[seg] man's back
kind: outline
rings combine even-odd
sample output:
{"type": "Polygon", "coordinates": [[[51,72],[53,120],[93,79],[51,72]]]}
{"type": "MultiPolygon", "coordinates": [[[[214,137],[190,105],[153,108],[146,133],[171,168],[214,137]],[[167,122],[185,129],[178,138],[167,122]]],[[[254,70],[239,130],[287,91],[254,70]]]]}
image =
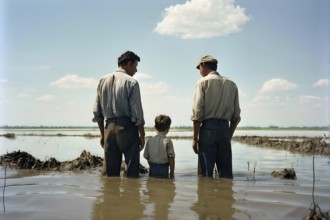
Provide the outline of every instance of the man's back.
{"type": "Polygon", "coordinates": [[[199,94],[195,94],[201,98],[196,100],[205,99],[199,103],[195,103],[196,105],[200,105],[199,108],[203,116],[202,120],[213,118],[223,119],[229,121],[234,117],[239,117],[238,90],[236,84],[232,81],[220,75],[215,71],[210,73],[206,76],[200,79],[197,84],[199,94]]]}
{"type": "Polygon", "coordinates": [[[124,72],[120,68],[113,73],[111,73],[101,78],[99,85],[98,90],[100,97],[100,102],[104,117],[107,119],[111,118],[126,117],[130,117],[134,123],[143,120],[143,112],[141,102],[139,85],[137,81],[133,78],[124,72]]]}
{"type": "Polygon", "coordinates": [[[139,173],[140,157],[139,153],[144,147],[145,139],[144,122],[139,85],[136,80],[132,78],[137,71],[138,62],[140,61],[140,57],[131,51],[127,51],[118,57],[118,68],[114,73],[106,75],[99,81],[96,98],[93,110],[94,117],[91,121],[97,122],[101,135],[100,144],[104,149],[107,176],[119,176],[122,162],[122,154],[124,154],[127,170],[126,175],[129,177],[138,177],[139,173]]]}
{"type": "Polygon", "coordinates": [[[217,166],[219,178],[233,178],[232,167],[231,138],[240,120],[240,110],[238,96],[238,89],[234,82],[222,76],[217,72],[218,62],[212,55],[207,55],[202,57],[196,67],[203,78],[199,80],[196,87],[193,108],[193,114],[191,118],[193,122],[193,140],[192,147],[195,153],[199,155],[199,160],[200,170],[197,172],[203,176],[213,177],[215,164],[217,166]]]}

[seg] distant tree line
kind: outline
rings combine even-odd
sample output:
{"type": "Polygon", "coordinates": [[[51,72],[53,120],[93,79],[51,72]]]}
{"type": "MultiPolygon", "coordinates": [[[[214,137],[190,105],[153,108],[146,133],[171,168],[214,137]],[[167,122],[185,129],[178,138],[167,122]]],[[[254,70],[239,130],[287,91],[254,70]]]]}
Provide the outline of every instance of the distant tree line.
{"type": "MultiPolygon", "coordinates": [[[[241,126],[237,127],[237,130],[330,130],[330,125],[328,126],[298,126],[282,127],[271,125],[267,127],[255,126],[241,126]]],[[[96,126],[46,126],[42,125],[38,126],[15,126],[3,125],[5,126],[0,126],[0,129],[98,129],[98,127],[96,126]]],[[[192,131],[193,127],[191,126],[174,126],[170,128],[173,130],[188,131],[192,131]]],[[[154,127],[145,126],[147,127],[145,128],[147,131],[154,130],[154,127]]]]}

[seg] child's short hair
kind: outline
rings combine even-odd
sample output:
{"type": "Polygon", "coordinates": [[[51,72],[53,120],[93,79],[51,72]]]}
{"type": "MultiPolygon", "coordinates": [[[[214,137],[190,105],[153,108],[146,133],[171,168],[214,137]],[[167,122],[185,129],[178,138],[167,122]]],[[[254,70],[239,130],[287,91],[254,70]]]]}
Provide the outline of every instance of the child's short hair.
{"type": "Polygon", "coordinates": [[[171,122],[171,118],[169,116],[165,115],[159,115],[155,117],[155,128],[159,131],[164,131],[169,128],[170,128],[171,122]]]}

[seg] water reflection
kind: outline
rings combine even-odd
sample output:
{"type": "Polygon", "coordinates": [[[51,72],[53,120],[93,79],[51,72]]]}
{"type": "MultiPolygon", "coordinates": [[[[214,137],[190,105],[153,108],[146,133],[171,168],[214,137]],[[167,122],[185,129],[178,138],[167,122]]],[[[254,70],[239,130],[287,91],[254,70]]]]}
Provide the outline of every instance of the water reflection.
{"type": "Polygon", "coordinates": [[[232,185],[233,186],[232,180],[228,179],[222,179],[216,180],[209,178],[198,178],[198,183],[197,194],[198,198],[196,202],[192,205],[191,210],[195,211],[199,218],[200,219],[232,219],[235,210],[233,207],[234,202],[232,185]]]}
{"type": "Polygon", "coordinates": [[[174,180],[164,179],[149,178],[146,183],[146,190],[144,194],[146,197],[146,206],[151,208],[145,213],[145,214],[149,216],[153,219],[171,219],[169,216],[169,210],[171,209],[171,205],[173,202],[175,195],[176,188],[174,180]]]}
{"type": "Polygon", "coordinates": [[[144,206],[141,202],[140,192],[141,190],[141,183],[140,179],[133,179],[113,177],[102,177],[101,182],[103,183],[103,187],[101,190],[101,195],[96,201],[94,205],[93,210],[92,219],[96,220],[109,219],[143,219],[144,206]]]}

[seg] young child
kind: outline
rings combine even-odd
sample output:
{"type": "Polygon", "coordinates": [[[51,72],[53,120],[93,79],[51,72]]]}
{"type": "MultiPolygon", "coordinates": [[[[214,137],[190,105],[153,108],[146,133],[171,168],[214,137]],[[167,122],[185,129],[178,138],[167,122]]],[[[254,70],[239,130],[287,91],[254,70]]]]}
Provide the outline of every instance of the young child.
{"type": "Polygon", "coordinates": [[[170,178],[174,178],[175,158],[175,154],[172,141],[170,138],[166,137],[166,135],[169,131],[171,123],[171,118],[166,115],[158,115],[155,119],[155,127],[157,135],[151,138],[146,142],[146,146],[144,152],[144,158],[148,160],[149,166],[149,176],[151,177],[170,178]]]}

